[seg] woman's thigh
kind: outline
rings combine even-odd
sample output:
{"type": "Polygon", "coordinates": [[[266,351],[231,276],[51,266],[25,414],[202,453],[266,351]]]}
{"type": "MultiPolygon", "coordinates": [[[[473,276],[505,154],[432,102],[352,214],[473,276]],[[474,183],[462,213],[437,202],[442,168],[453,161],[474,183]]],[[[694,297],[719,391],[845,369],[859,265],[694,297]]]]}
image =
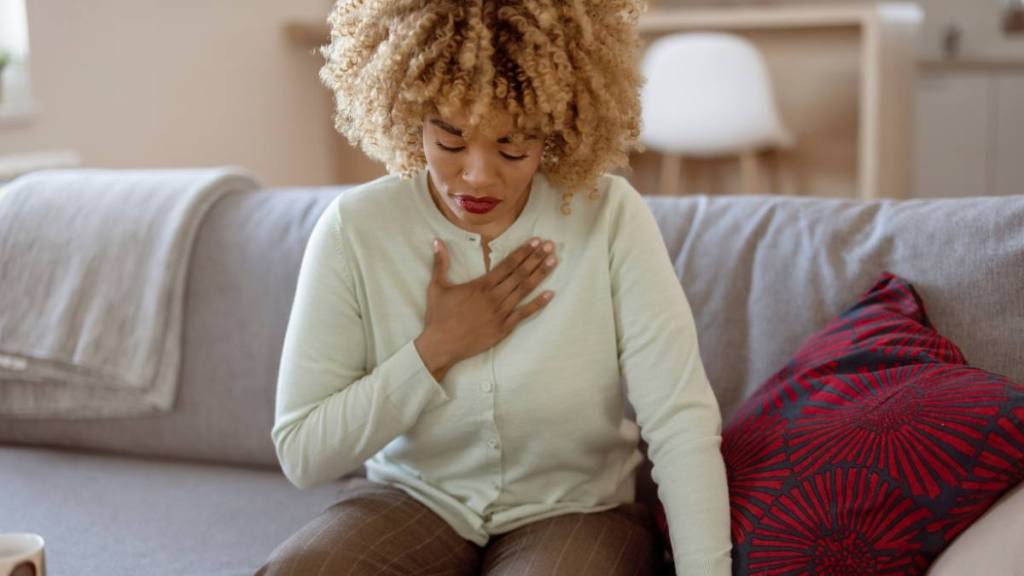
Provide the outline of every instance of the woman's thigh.
{"type": "Polygon", "coordinates": [[[419,574],[444,575],[476,575],[479,569],[481,549],[473,543],[463,539],[442,519],[426,507],[399,489],[356,478],[346,488],[344,497],[277,547],[256,576],[286,575],[293,576],[344,574],[355,576],[383,574],[388,575],[419,574]]]}
{"type": "Polygon", "coordinates": [[[638,502],[622,505],[608,511],[584,514],[568,514],[538,521],[492,538],[484,551],[482,575],[490,576],[523,575],[640,575],[647,576],[654,573],[657,545],[652,529],[650,513],[644,504],[638,502]]]}

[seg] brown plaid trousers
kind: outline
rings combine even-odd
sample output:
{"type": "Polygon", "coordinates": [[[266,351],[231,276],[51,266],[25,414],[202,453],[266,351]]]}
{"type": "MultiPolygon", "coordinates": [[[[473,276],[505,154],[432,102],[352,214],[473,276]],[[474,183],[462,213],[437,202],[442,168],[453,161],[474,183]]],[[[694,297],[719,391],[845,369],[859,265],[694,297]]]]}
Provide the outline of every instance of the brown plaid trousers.
{"type": "Polygon", "coordinates": [[[653,575],[658,547],[648,507],[641,502],[625,504],[607,511],[584,514],[568,514],[534,522],[503,534],[493,536],[484,548],[463,539],[432,511],[397,488],[374,483],[362,478],[353,478],[345,491],[345,496],[279,546],[256,574],[260,576],[409,575],[460,576],[563,575],[584,576],[653,575]]]}

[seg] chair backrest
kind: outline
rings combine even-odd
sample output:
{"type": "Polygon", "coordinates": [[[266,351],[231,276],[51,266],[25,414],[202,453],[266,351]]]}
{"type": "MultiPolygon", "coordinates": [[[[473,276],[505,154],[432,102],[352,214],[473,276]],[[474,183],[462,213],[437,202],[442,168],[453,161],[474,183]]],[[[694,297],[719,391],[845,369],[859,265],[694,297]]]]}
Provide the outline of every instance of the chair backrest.
{"type": "Polygon", "coordinates": [[[737,35],[722,33],[680,33],[659,38],[650,45],[643,58],[642,71],[647,80],[642,92],[643,126],[641,142],[651,149],[674,154],[706,157],[736,154],[761,147],[788,147],[793,139],[779,118],[769,76],[761,54],[749,41],[737,35]]]}

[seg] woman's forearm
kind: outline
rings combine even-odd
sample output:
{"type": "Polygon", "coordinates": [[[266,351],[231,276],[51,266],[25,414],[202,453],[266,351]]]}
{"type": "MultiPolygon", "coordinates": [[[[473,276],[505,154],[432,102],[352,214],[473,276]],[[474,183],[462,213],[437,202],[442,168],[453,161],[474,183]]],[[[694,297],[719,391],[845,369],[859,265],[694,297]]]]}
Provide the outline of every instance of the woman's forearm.
{"type": "Polygon", "coordinates": [[[308,488],[349,473],[415,424],[422,412],[447,401],[449,397],[433,378],[426,373],[413,343],[409,342],[370,373],[340,386],[331,372],[297,360],[302,355],[287,352],[283,355],[275,423],[272,435],[283,472],[297,487],[308,488]]]}

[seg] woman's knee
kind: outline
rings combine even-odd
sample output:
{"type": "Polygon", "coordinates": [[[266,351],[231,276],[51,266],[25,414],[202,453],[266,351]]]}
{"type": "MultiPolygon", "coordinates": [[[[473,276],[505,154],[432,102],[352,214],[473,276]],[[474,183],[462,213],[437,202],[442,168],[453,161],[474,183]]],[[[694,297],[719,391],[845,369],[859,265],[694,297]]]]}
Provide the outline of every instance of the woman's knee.
{"type": "Polygon", "coordinates": [[[258,576],[346,573],[353,575],[387,573],[418,573],[425,565],[471,574],[476,570],[476,546],[458,536],[440,517],[399,489],[363,481],[353,485],[345,496],[275,549],[264,566],[257,572],[258,576]]]}
{"type": "Polygon", "coordinates": [[[655,572],[657,544],[649,517],[641,504],[626,504],[608,511],[584,514],[570,514],[542,520],[502,535],[491,542],[485,552],[483,574],[487,576],[501,576],[515,574],[599,575],[636,574],[651,574],[655,572]]]}

